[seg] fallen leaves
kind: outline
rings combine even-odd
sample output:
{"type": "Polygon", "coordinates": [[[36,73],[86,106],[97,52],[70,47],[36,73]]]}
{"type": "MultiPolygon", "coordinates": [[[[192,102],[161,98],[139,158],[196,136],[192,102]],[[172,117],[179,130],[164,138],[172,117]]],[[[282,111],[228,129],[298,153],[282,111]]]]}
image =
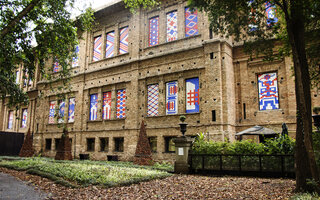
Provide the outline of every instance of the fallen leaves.
{"type": "Polygon", "coordinates": [[[47,179],[32,175],[28,175],[24,172],[11,170],[4,168],[0,168],[0,171],[15,176],[24,181],[28,181],[48,194],[48,199],[122,199],[136,199],[134,200],[143,199],[226,199],[230,200],[247,199],[270,199],[274,200],[281,199],[289,199],[289,197],[293,195],[293,191],[295,184],[294,180],[290,179],[275,179],[239,177],[213,177],[189,175],[174,175],[165,179],[149,181],[122,187],[106,188],[96,186],[92,186],[81,188],[70,189],[60,185],[55,184],[47,179]]]}

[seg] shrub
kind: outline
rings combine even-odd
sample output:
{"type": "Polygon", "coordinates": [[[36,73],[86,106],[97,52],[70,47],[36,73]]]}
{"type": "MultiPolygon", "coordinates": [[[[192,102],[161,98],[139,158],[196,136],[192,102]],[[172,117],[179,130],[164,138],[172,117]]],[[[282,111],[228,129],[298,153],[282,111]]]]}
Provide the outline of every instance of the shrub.
{"type": "MultiPolygon", "coordinates": [[[[249,140],[237,141],[232,143],[226,142],[215,142],[207,139],[205,133],[199,133],[192,147],[193,153],[198,154],[256,154],[293,154],[294,152],[295,141],[287,135],[280,135],[279,137],[272,139],[267,139],[265,143],[256,143],[249,140]]],[[[319,145],[320,143],[320,133],[319,135],[319,145]]]]}

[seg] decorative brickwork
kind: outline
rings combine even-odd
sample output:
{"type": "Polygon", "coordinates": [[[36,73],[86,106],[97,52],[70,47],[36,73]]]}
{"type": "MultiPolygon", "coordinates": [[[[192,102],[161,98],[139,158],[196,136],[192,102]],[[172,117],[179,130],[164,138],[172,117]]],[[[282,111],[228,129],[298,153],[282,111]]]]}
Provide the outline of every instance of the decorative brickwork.
{"type": "Polygon", "coordinates": [[[152,155],[150,146],[149,141],[147,137],[144,121],[143,120],[141,124],[139,136],[134,159],[134,163],[140,165],[152,165],[152,155]]]}
{"type": "Polygon", "coordinates": [[[68,132],[65,128],[64,130],[60,140],[57,151],[55,158],[55,160],[73,160],[71,148],[71,143],[70,139],[68,135],[68,132]]]}
{"type": "Polygon", "coordinates": [[[32,157],[34,154],[33,142],[33,138],[30,131],[30,128],[29,128],[26,136],[25,137],[24,142],[20,151],[19,156],[22,157],[32,157]]]}

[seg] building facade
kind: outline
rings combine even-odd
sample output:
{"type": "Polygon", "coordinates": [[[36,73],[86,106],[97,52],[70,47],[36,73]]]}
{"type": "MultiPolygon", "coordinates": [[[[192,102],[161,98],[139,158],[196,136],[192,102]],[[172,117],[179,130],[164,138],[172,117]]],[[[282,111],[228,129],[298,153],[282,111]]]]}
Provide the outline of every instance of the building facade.
{"type": "MultiPolygon", "coordinates": [[[[53,157],[62,132],[61,126],[65,124],[69,131],[74,156],[79,158],[79,154],[89,154],[92,159],[105,160],[108,155],[118,155],[121,160],[132,160],[136,149],[140,124],[144,119],[154,159],[159,160],[172,160],[174,156],[173,138],[181,135],[178,124],[180,115],[185,115],[188,124],[187,135],[194,136],[200,132],[205,132],[211,139],[219,141],[235,141],[235,133],[256,125],[264,126],[280,132],[282,123],[288,124],[290,134],[294,136],[296,111],[294,82],[291,57],[267,63],[260,58],[250,60],[243,50],[241,45],[234,42],[231,38],[227,39],[214,34],[210,29],[207,15],[198,11],[192,12],[186,5],[186,1],[164,1],[159,8],[151,10],[141,10],[134,14],[124,7],[122,0],[94,12],[97,24],[91,32],[81,33],[82,37],[77,48],[78,56],[71,61],[72,77],[70,91],[58,92],[52,89],[62,84],[57,81],[49,84],[37,74],[34,81],[28,81],[22,74],[22,65],[17,73],[17,83],[28,92],[30,99],[28,106],[23,106],[19,111],[8,107],[6,101],[1,101],[1,110],[2,123],[0,127],[2,131],[26,132],[29,127],[34,133],[34,144],[36,151],[43,155],[53,157]],[[60,99],[61,92],[66,95],[66,99],[60,99]]],[[[317,91],[313,91],[312,106],[320,106],[320,101],[317,91]]],[[[47,64],[54,74],[59,72],[59,64],[54,62],[47,64]]]]}

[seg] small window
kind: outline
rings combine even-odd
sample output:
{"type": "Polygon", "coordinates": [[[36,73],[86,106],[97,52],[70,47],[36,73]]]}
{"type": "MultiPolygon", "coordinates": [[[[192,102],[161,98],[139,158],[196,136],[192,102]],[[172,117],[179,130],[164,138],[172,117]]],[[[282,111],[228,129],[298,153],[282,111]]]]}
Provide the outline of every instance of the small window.
{"type": "Polygon", "coordinates": [[[155,153],[156,151],[157,153],[157,137],[150,137],[148,138],[151,149],[151,151],[155,153]]]}
{"type": "Polygon", "coordinates": [[[114,138],[114,146],[115,144],[114,149],[114,151],[117,152],[123,152],[124,150],[124,138],[122,137],[118,137],[120,138],[114,138]]]}
{"type": "Polygon", "coordinates": [[[95,149],[95,138],[87,138],[87,151],[94,151],[95,149]]]}
{"type": "Polygon", "coordinates": [[[55,141],[55,150],[58,150],[58,147],[61,139],[60,138],[56,138],[55,141]]]}
{"type": "Polygon", "coordinates": [[[164,138],[165,140],[165,152],[166,152],[170,153],[175,152],[175,143],[172,141],[177,137],[166,137],[164,138]]]}
{"type": "Polygon", "coordinates": [[[52,139],[45,139],[45,150],[51,150],[52,144],[52,139]]]}
{"type": "Polygon", "coordinates": [[[107,152],[109,148],[109,138],[100,138],[100,151],[104,151],[107,152]]]}

